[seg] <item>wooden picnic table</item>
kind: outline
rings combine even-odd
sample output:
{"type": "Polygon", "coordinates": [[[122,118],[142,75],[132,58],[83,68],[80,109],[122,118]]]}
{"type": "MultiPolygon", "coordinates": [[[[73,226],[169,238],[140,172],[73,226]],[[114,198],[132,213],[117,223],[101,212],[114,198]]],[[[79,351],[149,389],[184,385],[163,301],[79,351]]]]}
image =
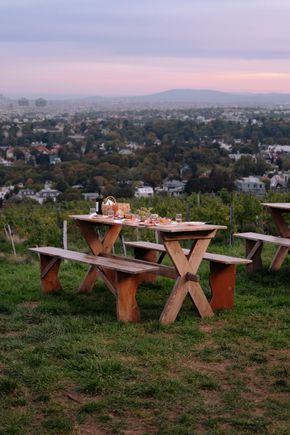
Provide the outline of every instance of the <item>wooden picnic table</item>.
{"type": "MultiPolygon", "coordinates": [[[[289,225],[286,221],[284,215],[286,213],[290,213],[290,203],[261,203],[269,211],[274,222],[280,237],[290,239],[290,232],[289,225]]],[[[289,251],[289,247],[285,246],[279,246],[272,261],[271,268],[273,270],[279,270],[287,255],[289,251]]]]}
{"type": "MultiPolygon", "coordinates": [[[[145,228],[159,233],[159,236],[176,270],[176,277],[174,285],[160,317],[160,322],[164,324],[172,323],[176,318],[187,294],[189,294],[201,317],[209,317],[213,315],[212,309],[198,280],[197,273],[204,255],[212,239],[215,237],[217,230],[226,228],[226,226],[206,224],[195,225],[190,223],[172,223],[164,225],[145,225],[142,223],[125,220],[112,219],[102,216],[93,217],[89,215],[71,215],[70,217],[75,221],[90,249],[95,256],[110,256],[112,249],[120,234],[124,226],[134,228],[145,228]],[[181,246],[181,241],[188,241],[192,242],[189,255],[185,255],[181,246]],[[96,230],[96,226],[101,226],[106,228],[106,232],[102,240],[96,230]]],[[[81,290],[86,291],[90,291],[93,286],[98,275],[98,271],[91,265],[81,285],[81,290]]],[[[116,277],[111,269],[106,272],[106,278],[113,287],[116,277]]],[[[132,306],[132,310],[137,309],[132,306]]]]}

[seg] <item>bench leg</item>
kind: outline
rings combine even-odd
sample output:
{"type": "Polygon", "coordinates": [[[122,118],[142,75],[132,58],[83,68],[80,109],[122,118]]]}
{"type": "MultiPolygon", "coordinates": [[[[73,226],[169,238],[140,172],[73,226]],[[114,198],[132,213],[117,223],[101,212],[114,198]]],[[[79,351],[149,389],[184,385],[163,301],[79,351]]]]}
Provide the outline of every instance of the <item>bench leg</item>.
{"type": "Polygon", "coordinates": [[[136,299],[136,293],[139,281],[139,275],[131,275],[121,272],[117,272],[117,318],[119,321],[132,322],[138,322],[140,319],[140,311],[136,299]]]}
{"type": "Polygon", "coordinates": [[[246,251],[246,258],[252,260],[252,263],[248,264],[247,264],[246,268],[247,272],[251,272],[258,271],[262,269],[262,262],[261,255],[263,247],[263,243],[259,241],[255,241],[246,239],[246,245],[245,243],[246,251]]]}
{"type": "Polygon", "coordinates": [[[270,266],[270,270],[275,271],[279,271],[283,262],[287,255],[289,251],[288,247],[280,246],[277,250],[270,266]]]}
{"type": "Polygon", "coordinates": [[[213,310],[218,309],[229,309],[233,308],[234,304],[234,294],[236,279],[236,265],[230,265],[219,263],[214,262],[210,262],[210,276],[209,280],[212,293],[212,298],[210,302],[210,305],[213,310]]]}
{"type": "Polygon", "coordinates": [[[61,290],[61,285],[58,276],[59,267],[61,262],[60,258],[48,256],[49,255],[40,254],[40,259],[41,281],[42,289],[43,293],[57,292],[61,290]]]}
{"type": "Polygon", "coordinates": [[[79,290],[80,292],[89,293],[91,292],[97,279],[98,275],[98,273],[96,267],[92,266],[91,265],[84,279],[81,283],[79,287],[79,290]]]}
{"type": "Polygon", "coordinates": [[[115,295],[115,293],[112,289],[111,283],[114,287],[114,284],[116,280],[116,272],[112,270],[106,269],[104,269],[105,273],[105,276],[99,272],[95,266],[90,266],[90,267],[85,277],[81,283],[79,287],[79,292],[89,293],[91,292],[96,282],[98,277],[102,278],[103,280],[107,278],[110,281],[106,281],[106,285],[108,285],[110,291],[112,291],[115,295]]]}
{"type": "MultiPolygon", "coordinates": [[[[149,249],[145,249],[136,247],[134,249],[134,255],[136,259],[147,261],[153,263],[157,263],[157,252],[149,249]]],[[[154,273],[146,272],[148,273],[141,274],[140,277],[140,282],[146,282],[155,283],[156,281],[156,274],[154,273]]]]}

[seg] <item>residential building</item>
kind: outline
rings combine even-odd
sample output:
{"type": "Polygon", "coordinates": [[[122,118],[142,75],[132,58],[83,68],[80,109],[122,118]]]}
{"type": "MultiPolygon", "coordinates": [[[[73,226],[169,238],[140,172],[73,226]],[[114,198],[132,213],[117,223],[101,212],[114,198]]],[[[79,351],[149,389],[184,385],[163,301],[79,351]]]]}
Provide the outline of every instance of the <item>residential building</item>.
{"type": "Polygon", "coordinates": [[[290,174],[286,173],[278,173],[273,176],[270,181],[270,189],[272,190],[276,190],[283,191],[287,190],[288,184],[289,178],[290,180],[290,174]]]}
{"type": "Polygon", "coordinates": [[[152,187],[148,186],[143,186],[145,187],[140,187],[135,190],[135,192],[134,196],[138,198],[143,197],[149,197],[154,195],[154,191],[152,187]]]}
{"type": "Polygon", "coordinates": [[[237,190],[241,192],[247,193],[251,193],[257,195],[264,195],[266,192],[265,183],[261,181],[258,177],[250,176],[248,177],[244,177],[236,181],[237,190]]]}
{"type": "Polygon", "coordinates": [[[172,196],[178,196],[182,194],[184,192],[185,182],[177,180],[168,180],[164,182],[162,187],[156,188],[156,192],[161,193],[161,192],[165,192],[171,195],[172,196]]]}

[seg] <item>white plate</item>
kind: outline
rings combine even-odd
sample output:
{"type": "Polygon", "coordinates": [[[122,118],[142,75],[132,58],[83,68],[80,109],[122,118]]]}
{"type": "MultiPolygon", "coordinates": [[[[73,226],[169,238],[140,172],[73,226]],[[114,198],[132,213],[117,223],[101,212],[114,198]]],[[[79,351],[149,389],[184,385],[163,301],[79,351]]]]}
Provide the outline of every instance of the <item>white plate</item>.
{"type": "Polygon", "coordinates": [[[207,222],[192,221],[190,222],[185,222],[185,224],[190,225],[196,225],[194,226],[199,225],[205,225],[206,223],[207,222]]]}

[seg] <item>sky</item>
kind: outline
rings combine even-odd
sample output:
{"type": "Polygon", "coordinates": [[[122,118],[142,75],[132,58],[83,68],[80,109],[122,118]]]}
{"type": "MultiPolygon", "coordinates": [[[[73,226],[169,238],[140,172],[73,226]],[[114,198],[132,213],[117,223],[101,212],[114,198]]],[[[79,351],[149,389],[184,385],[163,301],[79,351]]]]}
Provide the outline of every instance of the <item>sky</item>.
{"type": "Polygon", "coordinates": [[[0,0],[0,93],[7,95],[46,95],[51,94],[117,96],[143,95],[170,89],[212,89],[230,92],[281,92],[290,93],[290,0],[0,0]]]}

